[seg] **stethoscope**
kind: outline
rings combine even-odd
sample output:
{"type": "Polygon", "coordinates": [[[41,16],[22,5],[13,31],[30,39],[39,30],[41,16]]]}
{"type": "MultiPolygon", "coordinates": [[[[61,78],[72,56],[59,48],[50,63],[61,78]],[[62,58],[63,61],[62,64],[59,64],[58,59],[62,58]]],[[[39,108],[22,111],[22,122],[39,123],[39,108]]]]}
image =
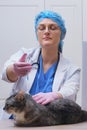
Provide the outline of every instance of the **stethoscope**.
{"type": "Polygon", "coordinates": [[[39,68],[40,65],[39,64],[39,58],[38,61],[31,64],[32,68],[35,68],[36,64],[39,68]]]}
{"type": "MultiPolygon", "coordinates": [[[[32,67],[32,69],[35,69],[40,67],[39,59],[41,54],[41,48],[38,56],[37,61],[38,62],[32,62],[30,63],[32,67]]],[[[28,56],[27,57],[26,61],[29,62],[30,58],[31,60],[32,54],[28,56]]]]}
{"type": "MultiPolygon", "coordinates": [[[[39,59],[41,54],[41,50],[40,50],[37,60],[37,62],[32,62],[30,63],[32,67],[32,69],[36,69],[40,67],[39,59]]],[[[33,52],[31,55],[27,56],[26,61],[27,62],[29,63],[30,60],[33,54],[33,52]]],[[[29,75],[27,73],[26,77],[27,75],[27,80],[29,80],[29,75]]]]}
{"type": "MultiPolygon", "coordinates": [[[[40,59],[40,55],[41,55],[41,48],[38,56],[37,62],[33,62],[33,63],[31,63],[32,69],[36,69],[40,67],[40,62],[39,59],[40,59]],[[38,65],[36,66],[36,65],[38,65]]],[[[60,53],[58,52],[58,61],[57,61],[57,66],[59,62],[59,59],[60,59],[60,53]]],[[[29,57],[27,59],[29,60],[31,58],[31,55],[29,55],[29,57]]],[[[55,73],[56,73],[56,70],[55,70],[55,73]]],[[[27,78],[29,77],[27,76],[27,78]]],[[[57,69],[57,68],[56,69],[57,69]]],[[[54,75],[55,75],[55,74],[54,75]]]]}
{"type": "MultiPolygon", "coordinates": [[[[37,65],[39,69],[40,65],[40,62],[39,61],[41,53],[41,49],[38,57],[37,62],[35,62],[31,64],[33,69],[34,68],[36,67],[33,65],[37,65]]],[[[58,64],[60,57],[60,53],[58,51],[58,59],[57,64],[58,64]]]]}

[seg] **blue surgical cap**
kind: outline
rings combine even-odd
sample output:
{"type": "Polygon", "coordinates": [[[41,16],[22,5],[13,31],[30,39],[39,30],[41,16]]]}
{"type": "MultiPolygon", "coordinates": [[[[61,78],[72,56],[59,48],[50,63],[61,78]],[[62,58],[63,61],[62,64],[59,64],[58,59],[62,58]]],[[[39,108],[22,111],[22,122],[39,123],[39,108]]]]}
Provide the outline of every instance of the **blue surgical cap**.
{"type": "Polygon", "coordinates": [[[64,21],[61,16],[57,13],[52,11],[42,11],[44,12],[40,12],[35,18],[35,32],[37,29],[38,24],[44,19],[47,18],[52,20],[57,23],[57,24],[60,28],[61,30],[61,34],[60,41],[58,49],[61,53],[62,51],[63,45],[63,41],[62,41],[64,38],[66,33],[66,29],[65,26],[64,21]]]}

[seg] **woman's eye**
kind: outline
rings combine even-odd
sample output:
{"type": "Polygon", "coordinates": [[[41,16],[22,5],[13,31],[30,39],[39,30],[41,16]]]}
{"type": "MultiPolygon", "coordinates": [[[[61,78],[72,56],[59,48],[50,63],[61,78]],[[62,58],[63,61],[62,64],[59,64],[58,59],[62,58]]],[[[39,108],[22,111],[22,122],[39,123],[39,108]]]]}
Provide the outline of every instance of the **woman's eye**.
{"type": "Polygon", "coordinates": [[[37,29],[40,31],[43,31],[47,29],[47,27],[50,32],[51,31],[59,30],[59,27],[55,25],[49,25],[48,27],[44,26],[45,25],[40,25],[40,27],[39,25],[37,29]]]}
{"type": "Polygon", "coordinates": [[[44,26],[40,26],[39,25],[38,30],[45,30],[45,27],[44,26]]]}
{"type": "Polygon", "coordinates": [[[52,25],[51,27],[50,25],[50,30],[57,30],[59,28],[56,26],[52,25]]]}

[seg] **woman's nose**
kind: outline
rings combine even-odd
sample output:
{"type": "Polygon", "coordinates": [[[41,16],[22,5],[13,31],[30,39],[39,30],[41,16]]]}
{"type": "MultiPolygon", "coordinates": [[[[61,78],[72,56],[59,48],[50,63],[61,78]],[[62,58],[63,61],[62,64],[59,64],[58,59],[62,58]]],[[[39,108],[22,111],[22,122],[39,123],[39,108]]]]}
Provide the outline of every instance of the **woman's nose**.
{"type": "Polygon", "coordinates": [[[45,33],[49,33],[50,29],[49,31],[49,27],[46,27],[45,29],[45,33]]]}

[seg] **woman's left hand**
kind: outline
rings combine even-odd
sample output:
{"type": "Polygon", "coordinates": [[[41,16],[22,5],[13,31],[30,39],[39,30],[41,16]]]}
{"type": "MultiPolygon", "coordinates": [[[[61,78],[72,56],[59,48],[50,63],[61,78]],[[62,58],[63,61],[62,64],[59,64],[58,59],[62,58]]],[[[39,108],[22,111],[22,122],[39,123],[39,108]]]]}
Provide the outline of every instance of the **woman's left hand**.
{"type": "Polygon", "coordinates": [[[41,92],[37,94],[31,97],[33,97],[33,98],[36,102],[41,104],[44,105],[51,102],[52,101],[58,98],[58,96],[57,92],[53,92],[43,93],[41,92]]]}

